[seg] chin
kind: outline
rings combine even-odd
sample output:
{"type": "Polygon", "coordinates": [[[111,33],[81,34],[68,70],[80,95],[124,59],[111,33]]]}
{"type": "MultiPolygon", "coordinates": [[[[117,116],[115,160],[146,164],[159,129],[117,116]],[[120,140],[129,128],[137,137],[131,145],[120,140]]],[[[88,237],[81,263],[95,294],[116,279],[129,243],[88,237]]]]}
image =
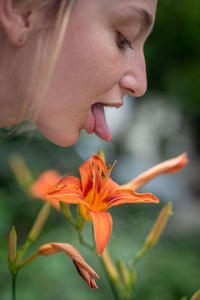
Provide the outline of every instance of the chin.
{"type": "Polygon", "coordinates": [[[52,131],[54,130],[49,130],[42,128],[39,126],[37,126],[42,135],[52,142],[53,143],[59,146],[64,147],[71,146],[75,144],[79,139],[80,135],[80,130],[78,130],[68,133],[70,132],[64,132],[60,130],[58,132],[52,131]]]}

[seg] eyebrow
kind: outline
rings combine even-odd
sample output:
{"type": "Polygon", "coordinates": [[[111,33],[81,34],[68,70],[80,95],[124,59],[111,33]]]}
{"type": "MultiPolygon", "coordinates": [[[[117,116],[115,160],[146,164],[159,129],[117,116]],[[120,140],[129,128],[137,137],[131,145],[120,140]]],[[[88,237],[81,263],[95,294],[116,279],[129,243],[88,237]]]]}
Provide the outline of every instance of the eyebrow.
{"type": "Polygon", "coordinates": [[[141,8],[142,9],[136,9],[140,11],[140,12],[144,17],[146,26],[151,27],[153,26],[153,19],[152,15],[147,12],[146,10],[141,8]]]}
{"type": "Polygon", "coordinates": [[[150,13],[144,9],[136,6],[135,5],[131,5],[131,9],[136,11],[141,15],[143,16],[144,20],[145,26],[148,27],[152,28],[154,23],[152,15],[150,13]]]}

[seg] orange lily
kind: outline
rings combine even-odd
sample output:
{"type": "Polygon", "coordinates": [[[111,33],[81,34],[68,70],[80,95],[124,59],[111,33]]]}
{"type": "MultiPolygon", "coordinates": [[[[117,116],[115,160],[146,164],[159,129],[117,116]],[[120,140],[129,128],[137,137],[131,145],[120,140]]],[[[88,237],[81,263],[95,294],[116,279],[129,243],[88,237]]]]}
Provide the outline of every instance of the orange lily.
{"type": "MultiPolygon", "coordinates": [[[[60,181],[62,177],[61,176],[57,171],[53,170],[47,170],[42,173],[30,188],[30,192],[33,197],[38,198],[45,200],[46,200],[46,194],[60,181]]],[[[59,209],[59,203],[56,203],[55,201],[51,203],[56,209],[59,209]]]]}
{"type": "Polygon", "coordinates": [[[146,193],[138,194],[132,189],[123,188],[110,178],[111,168],[107,169],[105,162],[97,155],[93,155],[92,158],[81,165],[80,170],[81,179],[71,176],[63,178],[55,188],[55,189],[47,194],[46,198],[52,202],[58,203],[60,201],[67,203],[76,204],[80,204],[80,211],[85,220],[93,222],[95,239],[98,255],[101,255],[105,248],[109,240],[112,230],[112,218],[109,212],[105,211],[114,206],[126,203],[158,203],[159,199],[152,194],[146,193]]]}

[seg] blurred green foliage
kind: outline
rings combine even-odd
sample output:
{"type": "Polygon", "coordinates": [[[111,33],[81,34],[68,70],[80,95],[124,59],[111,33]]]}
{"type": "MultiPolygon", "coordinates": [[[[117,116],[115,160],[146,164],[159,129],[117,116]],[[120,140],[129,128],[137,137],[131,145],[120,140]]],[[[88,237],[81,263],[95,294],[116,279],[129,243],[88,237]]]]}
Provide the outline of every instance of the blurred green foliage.
{"type": "Polygon", "coordinates": [[[167,1],[158,1],[158,9],[156,23],[151,36],[147,42],[146,51],[148,71],[148,80],[150,89],[158,90],[170,95],[169,100],[173,101],[179,105],[184,115],[186,122],[189,122],[192,127],[196,146],[199,153],[200,149],[200,145],[198,137],[200,126],[200,94],[199,90],[200,66],[200,36],[199,32],[200,14],[200,2],[197,0],[186,1],[188,0],[180,0],[176,1],[171,0],[167,1]]]}

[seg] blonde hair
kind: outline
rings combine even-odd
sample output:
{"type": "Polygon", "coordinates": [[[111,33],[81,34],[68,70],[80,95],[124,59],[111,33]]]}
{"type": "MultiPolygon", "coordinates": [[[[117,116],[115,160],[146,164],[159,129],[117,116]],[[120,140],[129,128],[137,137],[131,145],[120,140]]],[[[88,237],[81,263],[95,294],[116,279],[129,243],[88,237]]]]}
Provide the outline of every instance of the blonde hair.
{"type": "MultiPolygon", "coordinates": [[[[40,11],[43,7],[48,16],[51,16],[42,28],[39,33],[35,45],[33,61],[30,68],[30,75],[27,79],[27,82],[19,94],[19,101],[24,101],[22,109],[19,116],[17,116],[17,124],[24,120],[30,104],[30,98],[32,103],[34,103],[34,113],[31,117],[31,121],[35,122],[38,116],[42,104],[49,87],[59,53],[68,24],[72,6],[75,0],[19,0],[15,0],[18,1],[18,8],[27,9],[34,7],[40,11]],[[50,30],[50,34],[46,35],[46,30],[50,30]],[[48,42],[48,47],[45,43],[48,42]]],[[[9,136],[18,131],[22,132],[27,130],[26,126],[13,125],[9,130],[4,137],[9,136]]],[[[1,64],[5,64],[9,73],[8,60],[1,56],[1,64]]],[[[7,49],[8,43],[4,43],[4,53],[7,53],[7,49]]],[[[5,35],[4,31],[1,29],[0,34],[5,35]]],[[[15,83],[15,81],[11,81],[11,84],[15,83]]],[[[17,97],[15,100],[18,101],[17,97]]]]}
{"type": "MultiPolygon", "coordinates": [[[[20,99],[15,98],[15,101],[24,101],[22,109],[19,116],[17,116],[16,125],[11,126],[8,124],[6,128],[2,128],[3,134],[0,138],[1,140],[14,135],[14,134],[18,134],[28,130],[34,127],[26,122],[21,123],[26,118],[26,114],[28,110],[31,98],[31,104],[34,103],[34,113],[31,117],[31,121],[35,123],[46,94],[48,90],[59,53],[68,24],[72,7],[76,0],[15,0],[19,8],[25,9],[33,7],[40,9],[44,8],[46,12],[53,16],[52,20],[47,22],[42,29],[39,34],[40,35],[35,44],[33,63],[31,63],[30,72],[30,76],[18,96],[20,99]],[[45,34],[50,27],[51,36],[45,34]],[[48,38],[48,50],[44,45],[48,38]]],[[[9,64],[10,62],[1,55],[1,64],[4,64],[9,73],[9,64]]],[[[8,43],[5,43],[3,53],[7,54],[8,43]]],[[[1,38],[6,38],[4,31],[0,29],[1,38]]],[[[11,83],[15,84],[15,80],[11,83]]],[[[6,98],[4,101],[6,106],[6,98]]]]}
{"type": "MultiPolygon", "coordinates": [[[[22,87],[21,86],[17,87],[15,81],[16,73],[12,78],[12,67],[16,65],[20,71],[20,66],[26,63],[26,57],[24,57],[25,60],[19,61],[17,56],[16,61],[12,61],[12,48],[10,48],[10,43],[3,29],[0,31],[1,39],[6,41],[3,45],[4,49],[0,57],[1,65],[8,73],[11,78],[9,83],[20,89],[16,99],[15,98],[16,104],[20,103],[21,109],[19,114],[16,118],[16,123],[18,124],[26,118],[27,113],[29,110],[29,104],[33,105],[33,110],[31,117],[31,121],[35,122],[39,113],[50,83],[59,53],[68,24],[72,6],[75,0],[16,0],[17,9],[21,9],[28,14],[31,9],[33,8],[40,12],[43,7],[45,23],[44,22],[38,25],[39,31],[33,33],[33,46],[34,48],[32,60],[30,67],[29,77],[22,87]],[[11,53],[11,60],[8,62],[7,53],[11,53]]],[[[9,136],[16,132],[20,131],[21,132],[27,130],[26,126],[13,125],[6,134],[5,137],[9,136]]],[[[8,106],[7,99],[3,99],[3,103],[8,106]]],[[[2,77],[1,79],[7,81],[6,77],[2,77]]],[[[8,123],[9,124],[4,126],[10,126],[9,121],[8,123]]]]}
{"type": "MultiPolygon", "coordinates": [[[[37,119],[40,109],[48,89],[53,73],[54,68],[56,63],[63,40],[67,27],[69,20],[70,14],[74,0],[34,0],[40,5],[44,6],[52,4],[51,5],[52,8],[57,9],[56,22],[55,20],[54,28],[50,43],[50,46],[48,50],[48,54],[45,53],[46,49],[44,49],[42,35],[38,42],[37,49],[35,57],[35,60],[31,74],[30,82],[27,95],[33,95],[35,89],[34,84],[35,80],[38,76],[38,72],[40,72],[40,83],[35,96],[33,97],[37,107],[32,118],[33,123],[37,119]]],[[[22,120],[26,111],[29,100],[27,98],[22,115],[22,120]]]]}

